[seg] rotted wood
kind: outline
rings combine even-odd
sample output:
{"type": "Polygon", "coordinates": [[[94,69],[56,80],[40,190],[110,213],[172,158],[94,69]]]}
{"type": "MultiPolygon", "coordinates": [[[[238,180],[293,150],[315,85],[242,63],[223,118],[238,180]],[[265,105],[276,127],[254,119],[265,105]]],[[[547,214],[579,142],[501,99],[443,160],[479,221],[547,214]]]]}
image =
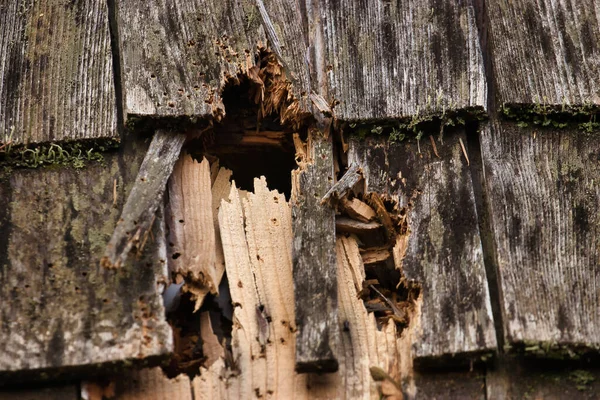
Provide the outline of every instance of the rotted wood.
{"type": "Polygon", "coordinates": [[[485,109],[487,90],[482,56],[475,19],[474,0],[440,3],[434,0],[415,0],[399,2],[383,2],[367,3],[357,0],[323,1],[319,16],[312,16],[317,24],[322,24],[323,42],[314,40],[314,47],[322,52],[323,61],[321,74],[327,78],[328,95],[340,102],[335,108],[336,117],[343,120],[364,120],[380,118],[396,118],[428,113],[441,113],[445,110],[477,107],[485,109]]]}
{"type": "Polygon", "coordinates": [[[336,182],[327,192],[323,197],[320,204],[334,204],[349,193],[357,185],[363,181],[362,173],[358,164],[352,164],[339,181],[336,182]]]}
{"type": "MultiPolygon", "coordinates": [[[[395,212],[404,212],[407,218],[408,230],[407,242],[396,242],[393,256],[398,269],[400,265],[407,280],[421,285],[420,334],[413,337],[413,356],[423,362],[444,356],[495,351],[496,340],[488,288],[484,266],[471,175],[460,142],[465,140],[465,133],[460,131],[446,136],[434,148],[430,142],[424,140],[418,145],[415,139],[399,143],[390,143],[386,138],[372,137],[362,141],[354,139],[350,141],[349,162],[360,165],[366,182],[366,196],[395,202],[395,212]]],[[[386,208],[382,202],[379,213],[384,216],[386,208]]]]}
{"type": "Polygon", "coordinates": [[[509,345],[524,344],[526,351],[542,355],[557,352],[568,356],[578,349],[583,351],[600,348],[600,277],[598,270],[600,263],[600,248],[598,240],[600,236],[600,152],[600,137],[598,133],[588,134],[576,130],[524,129],[511,122],[494,121],[481,132],[481,145],[485,176],[485,189],[489,203],[490,220],[496,253],[504,324],[504,334],[509,345]],[[569,348],[563,353],[561,347],[569,348]]]}
{"type": "Polygon", "coordinates": [[[516,0],[509,7],[504,0],[486,1],[487,15],[489,20],[490,42],[489,46],[493,59],[493,71],[496,83],[497,99],[500,104],[530,104],[579,105],[589,103],[600,104],[600,64],[598,38],[600,34],[600,22],[598,14],[590,11],[596,9],[598,3],[594,0],[585,0],[574,2],[555,2],[551,0],[516,0]]]}
{"type": "Polygon", "coordinates": [[[294,83],[293,91],[302,108],[306,109],[308,102],[301,99],[301,92],[308,92],[308,76],[305,59],[306,46],[299,9],[293,1],[267,1],[259,8],[255,2],[241,2],[236,0],[218,1],[175,1],[166,3],[158,0],[146,1],[134,1],[118,2],[119,44],[122,61],[125,116],[192,117],[222,117],[225,111],[219,94],[228,78],[237,84],[239,80],[238,74],[247,74],[255,64],[258,45],[266,48],[268,41],[280,61],[286,68],[289,80],[294,83]]]}
{"type": "Polygon", "coordinates": [[[86,139],[116,138],[116,108],[107,4],[106,2],[79,2],[70,4],[57,0],[45,1],[29,0],[24,2],[3,2],[0,8],[0,146],[5,143],[20,144],[86,139]]]}
{"type": "Polygon", "coordinates": [[[309,136],[307,162],[301,164],[299,169],[292,172],[292,191],[291,202],[292,206],[293,240],[292,253],[293,261],[296,322],[299,330],[296,340],[296,371],[301,372],[335,372],[338,368],[336,349],[339,340],[335,242],[335,214],[333,208],[321,205],[321,200],[331,187],[334,177],[334,170],[331,138],[326,139],[317,131],[313,131],[309,136]]]}
{"type": "Polygon", "coordinates": [[[136,249],[143,243],[143,239],[153,224],[155,219],[154,215],[159,205],[162,201],[167,182],[177,160],[186,137],[182,134],[168,131],[158,130],[154,136],[140,168],[133,187],[125,204],[114,232],[107,246],[105,254],[101,261],[102,266],[106,268],[118,268],[125,263],[131,252],[136,249]]]}
{"type": "Polygon", "coordinates": [[[162,212],[155,214],[153,230],[144,235],[145,248],[117,271],[99,268],[99,262],[117,222],[120,208],[132,186],[147,145],[142,142],[133,141],[117,154],[106,154],[104,163],[93,163],[80,170],[68,168],[16,170],[0,186],[0,296],[3,300],[0,309],[0,381],[27,379],[54,378],[68,374],[79,374],[86,369],[115,368],[133,362],[157,362],[171,351],[173,346],[171,330],[165,319],[161,296],[157,290],[157,278],[163,276],[166,265],[166,249],[162,212]]]}

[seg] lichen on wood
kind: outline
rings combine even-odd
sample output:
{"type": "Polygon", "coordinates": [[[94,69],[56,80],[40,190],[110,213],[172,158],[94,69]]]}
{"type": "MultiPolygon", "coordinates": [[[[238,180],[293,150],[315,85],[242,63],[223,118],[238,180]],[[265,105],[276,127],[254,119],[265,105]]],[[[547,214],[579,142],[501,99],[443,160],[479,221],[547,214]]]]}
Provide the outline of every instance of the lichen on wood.
{"type": "Polygon", "coordinates": [[[166,246],[159,212],[145,253],[133,258],[118,271],[108,271],[97,266],[117,222],[119,211],[132,184],[147,146],[137,141],[133,141],[118,153],[107,154],[105,165],[94,163],[78,171],[62,167],[33,170],[14,170],[8,180],[0,184],[0,286],[0,296],[3,300],[0,316],[0,380],[39,379],[97,369],[118,368],[128,363],[163,358],[172,350],[171,331],[164,318],[164,313],[156,282],[166,261],[166,246]]]}

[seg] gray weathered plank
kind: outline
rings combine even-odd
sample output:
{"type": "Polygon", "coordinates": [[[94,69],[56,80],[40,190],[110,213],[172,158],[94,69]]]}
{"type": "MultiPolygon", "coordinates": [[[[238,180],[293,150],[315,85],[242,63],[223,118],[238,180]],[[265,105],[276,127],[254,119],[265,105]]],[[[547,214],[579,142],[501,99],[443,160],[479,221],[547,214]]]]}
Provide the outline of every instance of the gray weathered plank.
{"type": "Polygon", "coordinates": [[[9,178],[0,184],[0,296],[0,380],[22,373],[30,377],[37,372],[55,374],[74,372],[77,367],[129,361],[164,356],[172,349],[171,329],[165,320],[161,297],[157,292],[157,279],[165,269],[166,245],[161,213],[157,216],[154,232],[146,237],[146,251],[119,270],[108,270],[99,266],[99,261],[118,219],[120,210],[135,178],[147,145],[137,142],[133,149],[129,145],[118,154],[106,154],[104,163],[94,163],[79,171],[70,168],[15,170],[9,178]]]}
{"type": "Polygon", "coordinates": [[[481,131],[481,145],[485,176],[485,189],[489,202],[490,220],[494,235],[501,292],[505,335],[508,342],[542,342],[561,345],[581,345],[598,348],[600,344],[600,191],[599,136],[574,130],[553,130],[523,129],[510,122],[494,122],[481,131]]]}
{"type": "Polygon", "coordinates": [[[531,399],[559,400],[582,399],[598,400],[600,392],[600,370],[587,368],[577,369],[559,362],[550,365],[546,363],[542,365],[517,359],[502,359],[486,371],[485,382],[486,398],[492,400],[531,399]]]}
{"type": "Polygon", "coordinates": [[[323,46],[329,94],[341,103],[333,109],[337,117],[344,120],[360,120],[376,118],[399,118],[426,112],[441,112],[445,110],[473,107],[485,108],[487,92],[482,57],[474,15],[473,0],[457,1],[414,0],[401,2],[344,0],[340,1],[327,0],[322,3],[320,18],[325,36],[323,45],[313,39],[312,46],[323,46]]]}
{"type": "Polygon", "coordinates": [[[174,132],[159,130],[154,136],[138,172],[134,185],[124,206],[114,232],[106,248],[106,252],[100,264],[107,268],[118,268],[125,263],[131,251],[138,248],[143,242],[149,229],[153,226],[155,213],[162,201],[167,182],[175,164],[178,160],[181,149],[186,138],[184,134],[174,132]]]}
{"type": "Polygon", "coordinates": [[[338,364],[336,354],[339,337],[337,295],[337,281],[335,243],[335,214],[332,208],[321,204],[321,200],[330,188],[334,178],[334,170],[331,138],[326,139],[317,131],[309,142],[309,162],[293,172],[293,186],[291,199],[292,211],[293,242],[292,249],[296,320],[299,331],[296,338],[296,372],[337,372],[338,364]]]}
{"type": "Polygon", "coordinates": [[[600,36],[600,9],[596,0],[564,1],[542,0],[515,0],[508,3],[504,0],[492,0],[486,2],[491,40],[489,48],[493,57],[493,70],[498,103],[535,103],[576,105],[591,102],[596,104],[600,103],[600,48],[597,41],[600,36]]]}
{"type": "Polygon", "coordinates": [[[0,143],[12,141],[13,144],[20,144],[79,139],[117,137],[116,124],[116,110],[107,6],[107,2],[67,2],[56,0],[44,1],[29,0],[21,2],[5,1],[0,2],[0,143]]]}
{"type": "MultiPolygon", "coordinates": [[[[235,78],[238,73],[246,73],[256,62],[255,57],[258,45],[267,46],[267,38],[263,26],[264,18],[254,2],[243,0],[211,1],[202,0],[165,2],[161,0],[119,2],[119,40],[121,53],[124,97],[126,115],[173,117],[183,116],[196,117],[220,116],[224,112],[219,92],[228,78],[235,78]]],[[[278,41],[276,48],[280,50],[283,64],[289,67],[297,98],[308,85],[308,75],[304,58],[306,46],[298,7],[290,0],[282,2],[267,1],[264,8],[278,41]]]]}
{"type": "Polygon", "coordinates": [[[422,140],[419,147],[414,139],[401,143],[391,144],[384,138],[367,138],[364,142],[354,139],[350,141],[349,163],[359,163],[366,181],[366,192],[378,192],[385,197],[397,201],[399,209],[405,208],[407,214],[409,234],[406,253],[402,265],[405,276],[421,285],[423,301],[421,312],[421,325],[422,335],[414,340],[413,347],[415,358],[424,358],[453,354],[490,351],[496,347],[496,340],[488,288],[484,266],[471,176],[458,139],[466,140],[464,131],[445,137],[443,143],[437,142],[437,152],[441,158],[437,158],[429,140],[422,140]]]}

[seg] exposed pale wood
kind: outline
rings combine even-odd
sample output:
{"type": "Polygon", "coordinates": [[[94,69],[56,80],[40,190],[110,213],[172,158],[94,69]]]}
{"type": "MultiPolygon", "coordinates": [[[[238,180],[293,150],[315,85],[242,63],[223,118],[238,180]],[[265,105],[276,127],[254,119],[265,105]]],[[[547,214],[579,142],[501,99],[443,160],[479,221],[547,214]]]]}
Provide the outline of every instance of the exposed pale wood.
{"type": "MultiPolygon", "coordinates": [[[[219,211],[220,228],[232,300],[234,304],[233,357],[237,365],[236,376],[230,376],[231,372],[212,369],[200,369],[205,376],[193,381],[197,395],[204,396],[201,392],[210,393],[209,388],[197,389],[208,384],[211,388],[210,374],[217,373],[224,378],[227,388],[228,398],[243,398],[260,393],[264,396],[269,393],[275,398],[292,398],[295,386],[294,357],[294,336],[295,330],[291,252],[292,235],[291,228],[291,210],[283,195],[267,189],[265,179],[255,181],[255,193],[250,193],[242,200],[236,188],[232,187],[228,201],[223,201],[219,211]]],[[[220,368],[217,362],[213,367],[220,368]]]]}
{"type": "Polygon", "coordinates": [[[116,384],[115,393],[113,397],[120,400],[144,400],[148,399],[157,400],[193,400],[190,380],[188,376],[183,374],[171,379],[165,376],[161,368],[153,368],[151,369],[144,369],[137,371],[130,371],[118,378],[113,378],[116,384]]]}
{"type": "Polygon", "coordinates": [[[336,217],[336,232],[363,233],[367,233],[375,231],[380,228],[381,228],[381,224],[373,221],[367,223],[356,221],[352,219],[343,217],[336,217]]]}
{"type": "Polygon", "coordinates": [[[361,252],[362,259],[364,264],[374,264],[379,262],[383,262],[390,258],[392,255],[390,251],[387,247],[382,248],[378,248],[366,249],[361,252]]]}
{"type": "Polygon", "coordinates": [[[485,188],[489,201],[490,221],[494,237],[501,290],[501,306],[503,311],[505,335],[508,342],[545,342],[549,344],[600,347],[600,277],[598,273],[600,261],[600,167],[598,160],[599,136],[587,135],[579,131],[522,129],[510,122],[494,122],[481,132],[481,145],[485,176],[485,188]]]}
{"type": "Polygon", "coordinates": [[[67,3],[58,0],[42,1],[30,0],[25,2],[5,1],[0,8],[0,145],[9,141],[15,144],[84,139],[114,138],[119,136],[116,129],[116,103],[115,99],[107,4],[106,2],[87,2],[67,3]]]}
{"type": "Polygon", "coordinates": [[[444,138],[443,144],[438,142],[437,150],[441,158],[435,156],[431,143],[424,140],[418,145],[414,140],[393,144],[383,138],[373,138],[363,141],[354,140],[350,141],[349,162],[361,165],[366,182],[366,192],[372,192],[367,198],[378,192],[380,197],[396,201],[398,213],[403,209],[407,214],[409,238],[395,238],[394,257],[409,280],[419,283],[422,289],[421,335],[414,337],[414,355],[418,358],[494,350],[496,341],[488,289],[483,261],[471,176],[463,156],[459,140],[465,136],[462,131],[444,138]]]}
{"type": "Polygon", "coordinates": [[[136,178],[135,183],[123,208],[115,230],[107,246],[106,251],[101,263],[105,268],[119,268],[127,259],[131,251],[141,245],[144,237],[154,221],[154,215],[163,198],[163,194],[169,177],[178,158],[185,139],[184,134],[160,130],[155,133],[149,148],[145,156],[136,178]]]}
{"type": "Polygon", "coordinates": [[[322,198],[321,204],[331,204],[345,196],[356,186],[363,180],[362,173],[358,164],[352,164],[339,181],[335,182],[333,185],[322,198]]]}
{"type": "Polygon", "coordinates": [[[241,199],[233,187],[229,201],[223,203],[219,212],[232,299],[236,305],[233,335],[233,357],[236,365],[233,369],[221,358],[208,368],[202,367],[200,375],[193,380],[195,399],[230,399],[259,397],[293,399],[369,399],[379,395],[379,385],[372,380],[369,371],[369,366],[378,366],[406,385],[406,392],[415,392],[412,382],[411,336],[416,328],[407,329],[399,339],[394,324],[387,325],[380,332],[373,316],[368,314],[361,299],[357,298],[365,273],[356,241],[352,238],[340,238],[337,243],[337,262],[341,319],[349,329],[341,333],[340,368],[336,373],[319,375],[295,373],[295,332],[292,319],[294,310],[291,251],[292,233],[290,206],[280,194],[266,189],[264,181],[256,181],[255,193],[248,193],[247,199],[241,199]],[[261,337],[267,338],[263,354],[253,358],[249,354],[255,349],[259,352],[261,337]],[[263,312],[257,314],[256,307],[263,304],[263,312]],[[259,333],[266,327],[268,335],[259,333]],[[264,324],[263,316],[269,317],[264,324]]]}
{"type": "Polygon", "coordinates": [[[7,181],[0,183],[0,295],[2,302],[0,314],[0,380],[25,375],[32,379],[43,373],[48,377],[71,372],[84,366],[101,367],[103,363],[122,363],[165,355],[172,350],[172,332],[165,320],[161,297],[157,290],[157,278],[163,275],[166,257],[162,211],[157,214],[153,231],[148,234],[144,253],[135,256],[118,271],[99,268],[99,262],[119,217],[119,210],[132,186],[147,146],[137,142],[122,149],[121,154],[107,154],[104,163],[94,163],[81,170],[66,168],[28,170],[15,170],[7,181]],[[116,207],[113,206],[116,182],[116,207]]]}
{"type": "Polygon", "coordinates": [[[333,372],[337,370],[336,347],[339,340],[339,332],[337,314],[337,295],[335,247],[335,215],[332,208],[321,204],[321,200],[331,186],[334,178],[332,146],[331,139],[324,139],[319,132],[309,132],[308,161],[292,173],[292,194],[291,198],[293,231],[294,238],[292,247],[296,317],[299,331],[296,344],[296,369],[300,372],[333,372]]]}
{"type": "Polygon", "coordinates": [[[216,295],[223,271],[216,268],[216,260],[217,249],[216,245],[210,170],[209,162],[204,158],[200,163],[196,161],[188,154],[184,154],[176,163],[168,184],[168,202],[166,223],[169,229],[168,243],[169,269],[174,272],[183,276],[186,281],[186,289],[190,291],[198,309],[202,303],[205,295],[210,292],[216,295]]]}
{"type": "Polygon", "coordinates": [[[320,21],[323,25],[324,44],[313,38],[313,46],[322,46],[324,57],[322,74],[327,76],[329,95],[341,102],[334,109],[336,117],[345,120],[365,120],[375,118],[396,118],[427,112],[440,112],[444,110],[477,107],[485,108],[487,92],[482,57],[475,20],[473,0],[440,3],[433,0],[415,0],[399,2],[389,2],[381,1],[370,3],[354,0],[333,1],[329,0],[322,3],[320,21]]]}
{"type": "Polygon", "coordinates": [[[350,217],[362,222],[367,223],[375,218],[376,214],[374,210],[369,206],[367,204],[356,198],[349,200],[343,198],[340,202],[340,206],[342,207],[343,211],[347,213],[350,217]]]}
{"type": "Polygon", "coordinates": [[[202,312],[200,316],[200,333],[202,341],[202,346],[203,356],[207,358],[203,364],[207,369],[219,359],[224,357],[224,350],[216,335],[213,330],[209,312],[202,312]]]}
{"type": "Polygon", "coordinates": [[[0,390],[0,400],[79,400],[78,389],[76,385],[65,385],[67,386],[52,387],[33,389],[0,390]]]}
{"type": "Polygon", "coordinates": [[[255,54],[259,45],[267,47],[266,28],[277,39],[277,43],[270,43],[283,65],[287,67],[290,80],[294,83],[294,92],[299,99],[308,86],[308,75],[304,58],[306,46],[298,7],[291,1],[266,1],[262,10],[268,15],[269,26],[265,25],[265,20],[255,2],[242,2],[237,0],[217,1],[175,1],[166,3],[158,0],[119,2],[119,40],[122,57],[125,115],[135,115],[220,117],[224,113],[220,92],[226,80],[232,77],[235,82],[237,73],[247,73],[255,64],[255,54]]]}
{"type": "Polygon", "coordinates": [[[486,1],[489,22],[490,48],[499,104],[507,103],[544,104],[568,105],[590,103],[600,104],[600,62],[598,42],[600,35],[600,12],[598,4],[595,0],[583,0],[575,2],[544,0],[515,0],[509,5],[503,0],[486,1]]]}

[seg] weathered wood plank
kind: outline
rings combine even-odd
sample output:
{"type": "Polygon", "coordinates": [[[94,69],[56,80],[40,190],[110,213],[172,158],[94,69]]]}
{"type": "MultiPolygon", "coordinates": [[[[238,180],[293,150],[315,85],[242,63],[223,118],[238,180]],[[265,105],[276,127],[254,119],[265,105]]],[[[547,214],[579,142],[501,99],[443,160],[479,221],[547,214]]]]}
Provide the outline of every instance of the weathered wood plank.
{"type": "Polygon", "coordinates": [[[600,241],[600,170],[599,159],[600,137],[596,134],[586,134],[579,131],[523,129],[510,122],[494,122],[484,128],[481,134],[481,145],[485,176],[485,189],[489,202],[490,219],[496,250],[504,323],[504,334],[508,343],[523,342],[545,342],[549,344],[600,347],[600,241]]]}
{"type": "MultiPolygon", "coordinates": [[[[219,1],[205,1],[201,0],[165,2],[155,0],[119,2],[119,39],[122,61],[125,115],[173,117],[183,116],[198,117],[222,116],[225,111],[219,94],[226,80],[231,78],[235,81],[238,73],[247,73],[255,65],[257,45],[266,47],[265,20],[254,2],[237,0],[219,1]]],[[[269,28],[277,38],[276,48],[281,62],[289,69],[290,79],[295,85],[294,92],[298,99],[308,85],[308,77],[304,56],[305,42],[298,8],[292,0],[283,2],[267,1],[263,9],[268,14],[269,28]]]]}
{"type": "Polygon", "coordinates": [[[598,399],[600,392],[600,372],[597,368],[593,369],[586,368],[578,369],[571,366],[566,366],[562,363],[548,364],[547,360],[542,364],[534,362],[524,362],[520,360],[505,359],[497,362],[495,366],[486,370],[485,387],[487,394],[487,399],[494,400],[507,400],[524,398],[552,400],[587,399],[598,399]]]}
{"type": "Polygon", "coordinates": [[[544,0],[520,0],[512,1],[509,6],[504,0],[492,0],[486,2],[489,23],[490,39],[489,47],[493,58],[493,71],[498,104],[514,103],[533,104],[577,105],[591,102],[596,104],[600,103],[600,49],[597,42],[600,36],[598,4],[595,0],[583,0],[575,2],[544,0]]]}
{"type": "Polygon", "coordinates": [[[116,122],[116,107],[107,2],[85,2],[67,3],[58,0],[44,1],[29,0],[24,2],[4,1],[0,7],[0,143],[21,144],[68,140],[108,138],[117,137],[116,122]]]}
{"type": "Polygon", "coordinates": [[[141,245],[146,234],[154,222],[154,215],[159,205],[162,201],[167,182],[177,160],[186,137],[184,134],[160,130],[155,133],[148,150],[141,165],[133,187],[123,208],[119,220],[106,249],[105,255],[101,261],[102,266],[109,268],[118,268],[127,261],[130,252],[141,245]]]}
{"type": "MultiPolygon", "coordinates": [[[[361,120],[377,118],[399,118],[426,112],[441,112],[445,110],[475,107],[485,108],[487,92],[482,57],[474,15],[473,1],[451,2],[426,1],[418,0],[398,2],[379,1],[371,3],[354,0],[333,1],[327,0],[322,4],[320,19],[325,37],[322,51],[326,70],[321,72],[327,77],[329,95],[341,102],[334,109],[337,118],[345,120],[361,120]]],[[[321,45],[316,40],[312,46],[321,45]]]]}
{"type": "Polygon", "coordinates": [[[0,390],[0,400],[79,400],[78,389],[76,385],[67,385],[65,386],[57,386],[34,389],[28,388],[29,389],[0,390]]]}
{"type": "MultiPolygon", "coordinates": [[[[437,372],[415,373],[416,395],[408,399],[429,399],[433,400],[438,399],[454,400],[473,399],[483,399],[498,400],[491,392],[486,398],[486,390],[487,376],[479,372],[456,371],[450,372],[437,372]]],[[[521,396],[517,396],[514,399],[524,398],[521,396]]]]}
{"type": "Polygon", "coordinates": [[[291,198],[293,233],[294,238],[292,247],[296,319],[299,331],[296,341],[296,371],[301,372],[333,372],[337,370],[336,349],[339,338],[339,331],[337,315],[337,295],[335,241],[335,214],[333,208],[321,204],[321,200],[329,190],[334,179],[333,155],[331,138],[327,139],[322,137],[320,132],[314,130],[309,137],[307,163],[301,163],[300,168],[292,172],[292,194],[291,198]]]}
{"type": "Polygon", "coordinates": [[[118,153],[105,155],[105,164],[94,163],[81,170],[66,168],[27,170],[15,170],[7,181],[1,182],[0,201],[0,296],[0,381],[21,374],[34,378],[41,373],[56,374],[75,372],[85,366],[116,363],[166,355],[172,348],[171,330],[165,320],[161,297],[157,292],[157,276],[162,275],[166,256],[162,215],[158,214],[153,232],[146,236],[146,251],[118,270],[99,268],[99,261],[117,221],[120,208],[133,183],[147,145],[137,142],[118,153]]]}
{"type": "MultiPolygon", "coordinates": [[[[445,137],[443,143],[438,142],[436,147],[440,158],[436,156],[430,141],[424,140],[418,145],[414,139],[403,143],[391,144],[384,138],[369,138],[364,141],[350,140],[349,162],[361,165],[366,182],[366,191],[379,193],[383,197],[397,202],[397,212],[406,212],[409,234],[402,266],[405,276],[421,285],[422,289],[421,326],[422,336],[414,338],[414,356],[418,358],[434,357],[452,354],[491,351],[496,347],[496,341],[489,295],[484,266],[471,176],[458,139],[466,140],[463,131],[445,137]]],[[[394,255],[397,263],[402,255],[394,255]]]]}

